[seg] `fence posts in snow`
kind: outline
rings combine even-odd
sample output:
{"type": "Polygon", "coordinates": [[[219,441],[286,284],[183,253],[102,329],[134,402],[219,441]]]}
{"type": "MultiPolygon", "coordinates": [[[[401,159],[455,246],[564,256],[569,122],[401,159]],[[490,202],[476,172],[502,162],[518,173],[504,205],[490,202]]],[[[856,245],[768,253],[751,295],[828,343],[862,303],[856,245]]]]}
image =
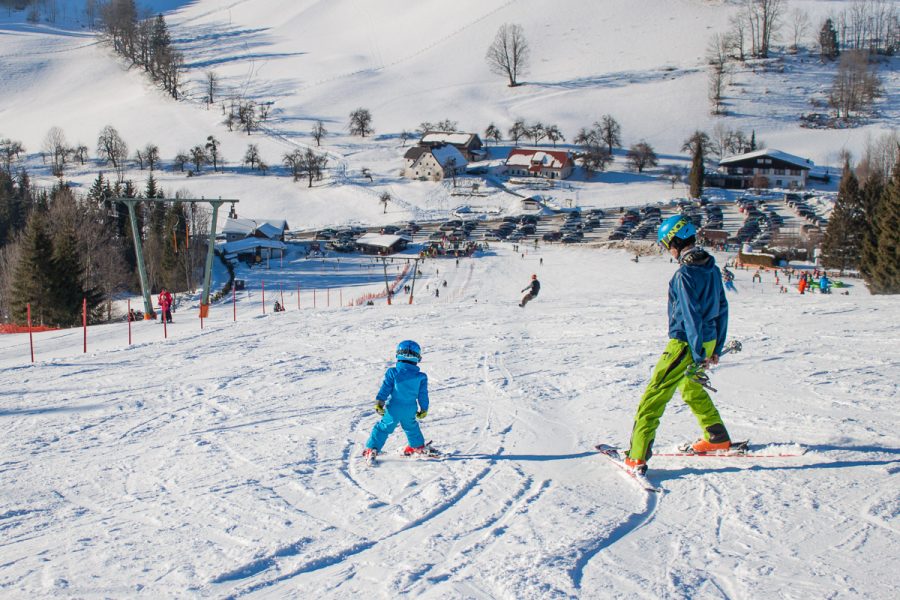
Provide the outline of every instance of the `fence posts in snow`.
{"type": "Polygon", "coordinates": [[[31,362],[34,363],[34,350],[32,330],[31,309],[30,302],[27,305],[27,322],[29,334],[29,338],[31,355],[31,362]]]}

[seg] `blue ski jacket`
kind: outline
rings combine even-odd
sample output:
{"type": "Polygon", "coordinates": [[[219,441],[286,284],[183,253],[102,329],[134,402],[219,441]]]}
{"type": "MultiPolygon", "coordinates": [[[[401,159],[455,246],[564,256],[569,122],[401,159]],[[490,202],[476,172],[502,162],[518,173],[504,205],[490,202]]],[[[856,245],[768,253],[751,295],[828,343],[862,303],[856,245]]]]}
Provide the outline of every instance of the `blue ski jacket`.
{"type": "Polygon", "coordinates": [[[712,256],[700,248],[694,248],[687,251],[681,258],[681,265],[670,281],[668,299],[669,337],[687,342],[690,348],[695,362],[700,362],[706,358],[703,343],[712,340],[716,341],[714,353],[720,354],[726,341],[728,317],[728,305],[723,286],[721,273],[712,256]]]}
{"type": "Polygon", "coordinates": [[[396,407],[408,407],[415,409],[418,402],[419,410],[428,410],[429,402],[427,383],[427,375],[419,369],[417,365],[404,361],[398,361],[397,365],[388,369],[385,373],[383,382],[376,396],[377,400],[385,402],[390,398],[390,405],[396,407]]]}

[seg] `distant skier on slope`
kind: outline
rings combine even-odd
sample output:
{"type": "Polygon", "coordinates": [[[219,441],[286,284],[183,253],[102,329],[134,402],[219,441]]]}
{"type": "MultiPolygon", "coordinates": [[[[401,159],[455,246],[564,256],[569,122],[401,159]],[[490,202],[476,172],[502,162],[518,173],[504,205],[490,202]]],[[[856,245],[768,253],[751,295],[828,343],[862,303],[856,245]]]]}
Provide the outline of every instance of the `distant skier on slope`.
{"type": "Polygon", "coordinates": [[[529,302],[538,296],[541,286],[536,274],[533,274],[529,285],[522,289],[521,292],[528,290],[528,293],[524,296],[519,304],[520,307],[524,307],[529,302]]]}
{"type": "Polygon", "coordinates": [[[396,350],[397,366],[388,368],[376,397],[375,410],[382,418],[373,428],[362,455],[370,462],[375,459],[387,440],[398,424],[402,427],[409,443],[404,450],[405,455],[429,454],[417,420],[426,418],[429,406],[427,383],[427,375],[419,369],[418,364],[421,359],[421,348],[415,341],[406,340],[399,343],[396,350]]]}
{"type": "Polygon", "coordinates": [[[644,473],[651,455],[656,430],[667,403],[678,388],[703,430],[703,437],[692,445],[694,452],[701,453],[731,448],[730,437],[715,406],[704,388],[684,373],[691,364],[701,364],[705,367],[717,364],[726,339],[728,315],[728,305],[722,283],[722,276],[712,256],[695,244],[696,227],[680,214],[664,220],[658,231],[658,243],[679,262],[680,266],[670,281],[668,296],[669,341],[654,370],[636,413],[629,451],[625,459],[626,466],[639,473],[644,473]]]}
{"type": "Polygon", "coordinates": [[[722,276],[725,288],[730,291],[737,292],[734,282],[735,277],[733,273],[726,267],[724,267],[722,276]]]}

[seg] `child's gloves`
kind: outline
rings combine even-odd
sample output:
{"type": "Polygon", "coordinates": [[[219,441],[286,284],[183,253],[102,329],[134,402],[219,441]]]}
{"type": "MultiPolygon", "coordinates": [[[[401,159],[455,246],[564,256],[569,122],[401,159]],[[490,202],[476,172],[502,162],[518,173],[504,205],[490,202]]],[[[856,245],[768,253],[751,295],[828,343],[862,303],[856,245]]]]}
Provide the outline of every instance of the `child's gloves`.
{"type": "Polygon", "coordinates": [[[424,419],[427,415],[428,411],[426,410],[421,410],[416,412],[416,417],[419,421],[420,420],[424,419]]]}
{"type": "Polygon", "coordinates": [[[382,416],[385,414],[385,406],[383,402],[379,400],[376,400],[375,407],[375,409],[376,413],[382,416]]]}

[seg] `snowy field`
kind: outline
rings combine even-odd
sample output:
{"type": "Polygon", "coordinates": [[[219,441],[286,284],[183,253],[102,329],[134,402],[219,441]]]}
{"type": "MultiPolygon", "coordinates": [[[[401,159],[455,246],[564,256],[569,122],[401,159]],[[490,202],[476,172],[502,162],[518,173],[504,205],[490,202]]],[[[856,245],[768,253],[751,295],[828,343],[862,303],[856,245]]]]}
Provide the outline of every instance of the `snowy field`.
{"type": "MultiPolygon", "coordinates": [[[[661,256],[632,263],[623,252],[550,247],[522,258],[501,246],[490,257],[426,262],[414,303],[345,308],[287,300],[287,312],[261,314],[258,282],[277,280],[299,282],[304,288],[349,285],[340,272],[292,260],[266,271],[255,268],[234,320],[230,301],[215,305],[201,332],[195,307],[181,305],[164,341],[161,324],[137,323],[131,348],[124,323],[89,328],[89,354],[82,354],[82,330],[36,334],[37,362],[29,364],[27,335],[0,336],[0,531],[0,596],[11,598],[588,598],[895,598],[900,587],[900,444],[896,408],[900,383],[900,309],[895,298],[870,296],[857,284],[847,296],[779,294],[770,277],[753,286],[750,272],[737,271],[738,294],[731,296],[731,338],[744,341],[744,353],[726,359],[712,372],[717,404],[734,439],[750,438],[759,453],[806,453],[789,458],[653,458],[649,476],[665,493],[649,496],[590,450],[597,441],[627,444],[635,407],[665,341],[665,289],[674,266],[661,256]],[[396,455],[405,442],[399,430],[390,438],[383,463],[367,469],[358,455],[376,418],[372,400],[397,342],[408,337],[421,342],[433,400],[423,433],[449,455],[444,461],[413,461],[396,455]],[[540,275],[543,293],[523,310],[515,305],[532,272],[540,275]],[[434,285],[449,282],[435,299],[434,285]]],[[[663,419],[655,447],[659,453],[699,435],[690,412],[676,396],[663,419]]],[[[378,291],[362,263],[349,268],[356,292],[378,291]]]]}
{"type": "MultiPolygon", "coordinates": [[[[724,96],[728,116],[712,117],[707,96],[707,46],[714,33],[724,34],[738,3],[691,0],[645,0],[637,10],[630,2],[562,0],[551,8],[536,0],[456,0],[451,11],[439,2],[316,0],[151,0],[137,4],[165,14],[175,46],[185,55],[183,100],[175,102],[100,43],[86,22],[83,0],[54,0],[60,7],[56,23],[27,23],[24,12],[0,12],[0,136],[22,141],[28,151],[23,163],[37,182],[49,186],[55,181],[39,153],[50,127],[61,127],[70,145],[85,144],[91,157],[86,165],[70,164],[65,177],[75,188],[87,189],[100,170],[113,171],[95,157],[99,130],[111,124],[129,145],[129,155],[151,143],[158,145],[163,169],[154,174],[168,195],[241,198],[240,216],[259,219],[284,218],[295,229],[354,223],[381,224],[441,216],[465,201],[452,197],[444,186],[400,178],[403,154],[415,140],[400,142],[401,131],[414,132],[423,122],[456,121],[460,130],[482,134],[491,122],[505,133],[516,119],[559,125],[570,145],[580,130],[610,113],[622,126],[622,147],[609,171],[586,183],[580,170],[551,196],[586,206],[636,205],[687,196],[685,184],[670,185],[668,168],[686,171],[691,164],[681,145],[697,128],[711,133],[716,125],[751,133],[770,146],[839,169],[843,150],[859,160],[867,140],[896,129],[900,116],[900,57],[880,67],[886,94],[876,105],[879,116],[863,127],[835,130],[801,129],[799,115],[814,110],[811,100],[824,101],[836,68],[807,53],[786,57],[779,46],[772,61],[735,65],[724,96]],[[489,70],[483,55],[503,23],[520,23],[531,47],[530,71],[515,89],[489,70]],[[209,71],[219,77],[219,100],[232,97],[272,104],[271,118],[251,136],[225,128],[221,105],[206,107],[203,83],[209,71]],[[330,157],[325,179],[311,188],[287,176],[282,157],[297,148],[317,147],[309,132],[318,120],[329,130],[318,150],[330,157]],[[217,137],[226,166],[220,173],[207,167],[191,178],[172,167],[175,154],[205,143],[209,135],[217,137]],[[643,139],[660,155],[660,166],[640,174],[628,172],[623,152],[643,139]],[[375,135],[364,138],[348,135],[348,115],[361,106],[371,111],[375,135]],[[251,142],[272,170],[266,177],[240,164],[251,142]],[[377,198],[386,191],[393,199],[385,214],[377,198]],[[373,174],[371,181],[360,174],[365,168],[373,174]]],[[[827,0],[792,0],[789,7],[805,10],[814,24],[852,3],[827,0]]],[[[516,213],[520,198],[490,185],[493,194],[484,201],[491,208],[516,213]]],[[[124,175],[143,190],[149,172],[131,164],[124,175]]],[[[505,157],[512,143],[505,141],[494,155],[505,157]]]]}

